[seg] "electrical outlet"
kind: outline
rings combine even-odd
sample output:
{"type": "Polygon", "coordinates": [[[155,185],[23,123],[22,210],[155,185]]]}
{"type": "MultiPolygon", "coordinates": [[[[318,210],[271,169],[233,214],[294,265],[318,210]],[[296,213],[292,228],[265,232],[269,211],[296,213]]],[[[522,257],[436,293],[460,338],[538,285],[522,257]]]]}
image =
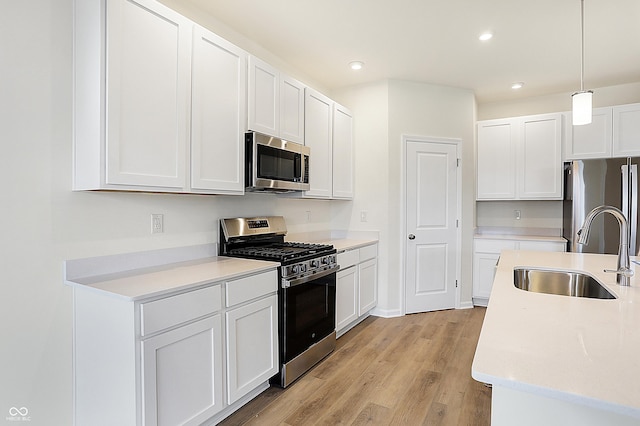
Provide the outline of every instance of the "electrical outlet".
{"type": "Polygon", "coordinates": [[[521,218],[521,211],[519,210],[515,210],[515,218],[516,220],[520,220],[521,218]]]}
{"type": "Polygon", "coordinates": [[[310,222],[311,211],[306,211],[305,214],[306,221],[307,223],[310,222]]]}
{"type": "Polygon", "coordinates": [[[367,222],[367,215],[368,215],[367,211],[361,211],[360,214],[360,221],[363,222],[367,222]]]}
{"type": "Polygon", "coordinates": [[[159,233],[163,233],[163,214],[152,214],[152,227],[151,232],[152,234],[159,233]]]}

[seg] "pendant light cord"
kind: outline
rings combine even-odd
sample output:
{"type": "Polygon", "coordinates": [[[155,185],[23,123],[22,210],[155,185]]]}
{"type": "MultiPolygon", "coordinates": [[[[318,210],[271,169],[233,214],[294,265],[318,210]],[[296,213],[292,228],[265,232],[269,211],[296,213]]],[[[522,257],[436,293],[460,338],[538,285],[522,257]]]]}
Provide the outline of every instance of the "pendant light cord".
{"type": "Polygon", "coordinates": [[[581,92],[584,91],[584,0],[581,0],[581,92]]]}

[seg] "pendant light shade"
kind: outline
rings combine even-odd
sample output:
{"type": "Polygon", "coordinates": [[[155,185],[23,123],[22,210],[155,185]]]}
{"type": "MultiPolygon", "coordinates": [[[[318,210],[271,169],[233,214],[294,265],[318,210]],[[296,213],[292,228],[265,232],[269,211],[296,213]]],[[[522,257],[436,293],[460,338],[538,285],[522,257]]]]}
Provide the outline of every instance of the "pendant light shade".
{"type": "Polygon", "coordinates": [[[592,121],[592,99],[593,91],[588,90],[584,90],[584,0],[581,0],[581,73],[580,77],[581,83],[581,91],[572,94],[572,119],[573,125],[581,125],[590,124],[592,121]]]}
{"type": "Polygon", "coordinates": [[[581,125],[590,124],[592,120],[592,99],[593,91],[587,90],[589,91],[581,91],[572,94],[572,119],[573,125],[581,125]]]}

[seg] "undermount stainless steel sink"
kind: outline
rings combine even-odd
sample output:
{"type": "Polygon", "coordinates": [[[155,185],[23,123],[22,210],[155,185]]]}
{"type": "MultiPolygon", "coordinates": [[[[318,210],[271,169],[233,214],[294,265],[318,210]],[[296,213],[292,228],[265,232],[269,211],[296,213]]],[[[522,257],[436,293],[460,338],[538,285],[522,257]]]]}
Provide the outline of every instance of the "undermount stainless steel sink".
{"type": "Polygon", "coordinates": [[[532,292],[578,297],[594,298],[599,299],[615,299],[616,297],[612,294],[596,279],[588,274],[575,271],[567,271],[551,270],[531,268],[514,268],[514,284],[516,288],[532,292]]]}

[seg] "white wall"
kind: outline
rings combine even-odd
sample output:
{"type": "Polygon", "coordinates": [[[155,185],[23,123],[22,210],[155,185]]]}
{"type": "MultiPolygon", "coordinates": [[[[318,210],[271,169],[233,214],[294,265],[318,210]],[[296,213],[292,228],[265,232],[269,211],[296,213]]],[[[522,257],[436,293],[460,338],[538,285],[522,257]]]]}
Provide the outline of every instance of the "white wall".
{"type": "Polygon", "coordinates": [[[475,166],[473,150],[475,113],[475,101],[473,93],[469,90],[402,81],[373,84],[346,89],[334,94],[337,100],[351,106],[355,119],[354,133],[357,145],[356,168],[357,172],[356,189],[357,197],[352,207],[345,206],[340,213],[341,221],[348,221],[352,229],[372,228],[380,230],[379,301],[377,311],[382,314],[397,315],[401,312],[403,300],[402,288],[403,266],[401,255],[406,237],[402,228],[402,135],[462,138],[463,180],[463,206],[462,227],[463,241],[461,249],[463,267],[461,289],[461,298],[463,302],[471,300],[471,265],[475,188],[475,166]],[[363,210],[368,211],[368,224],[360,223],[360,214],[363,210]]]}
{"type": "MultiPolygon", "coordinates": [[[[478,120],[483,120],[555,112],[571,111],[571,93],[566,93],[561,93],[515,100],[510,100],[492,103],[483,103],[478,105],[478,120]]],[[[640,102],[640,82],[633,83],[599,88],[594,89],[593,102],[593,107],[600,107],[640,102]]]]}
{"type": "Polygon", "coordinates": [[[353,127],[355,146],[355,198],[353,202],[336,202],[333,207],[332,228],[337,229],[348,229],[358,231],[379,231],[379,263],[378,267],[379,281],[379,308],[386,311],[390,305],[389,264],[390,240],[388,224],[389,220],[387,207],[389,203],[388,125],[389,107],[388,82],[379,82],[371,84],[349,88],[334,94],[336,101],[349,106],[354,118],[353,127]],[[367,221],[362,223],[360,213],[366,211],[367,221]]]}

